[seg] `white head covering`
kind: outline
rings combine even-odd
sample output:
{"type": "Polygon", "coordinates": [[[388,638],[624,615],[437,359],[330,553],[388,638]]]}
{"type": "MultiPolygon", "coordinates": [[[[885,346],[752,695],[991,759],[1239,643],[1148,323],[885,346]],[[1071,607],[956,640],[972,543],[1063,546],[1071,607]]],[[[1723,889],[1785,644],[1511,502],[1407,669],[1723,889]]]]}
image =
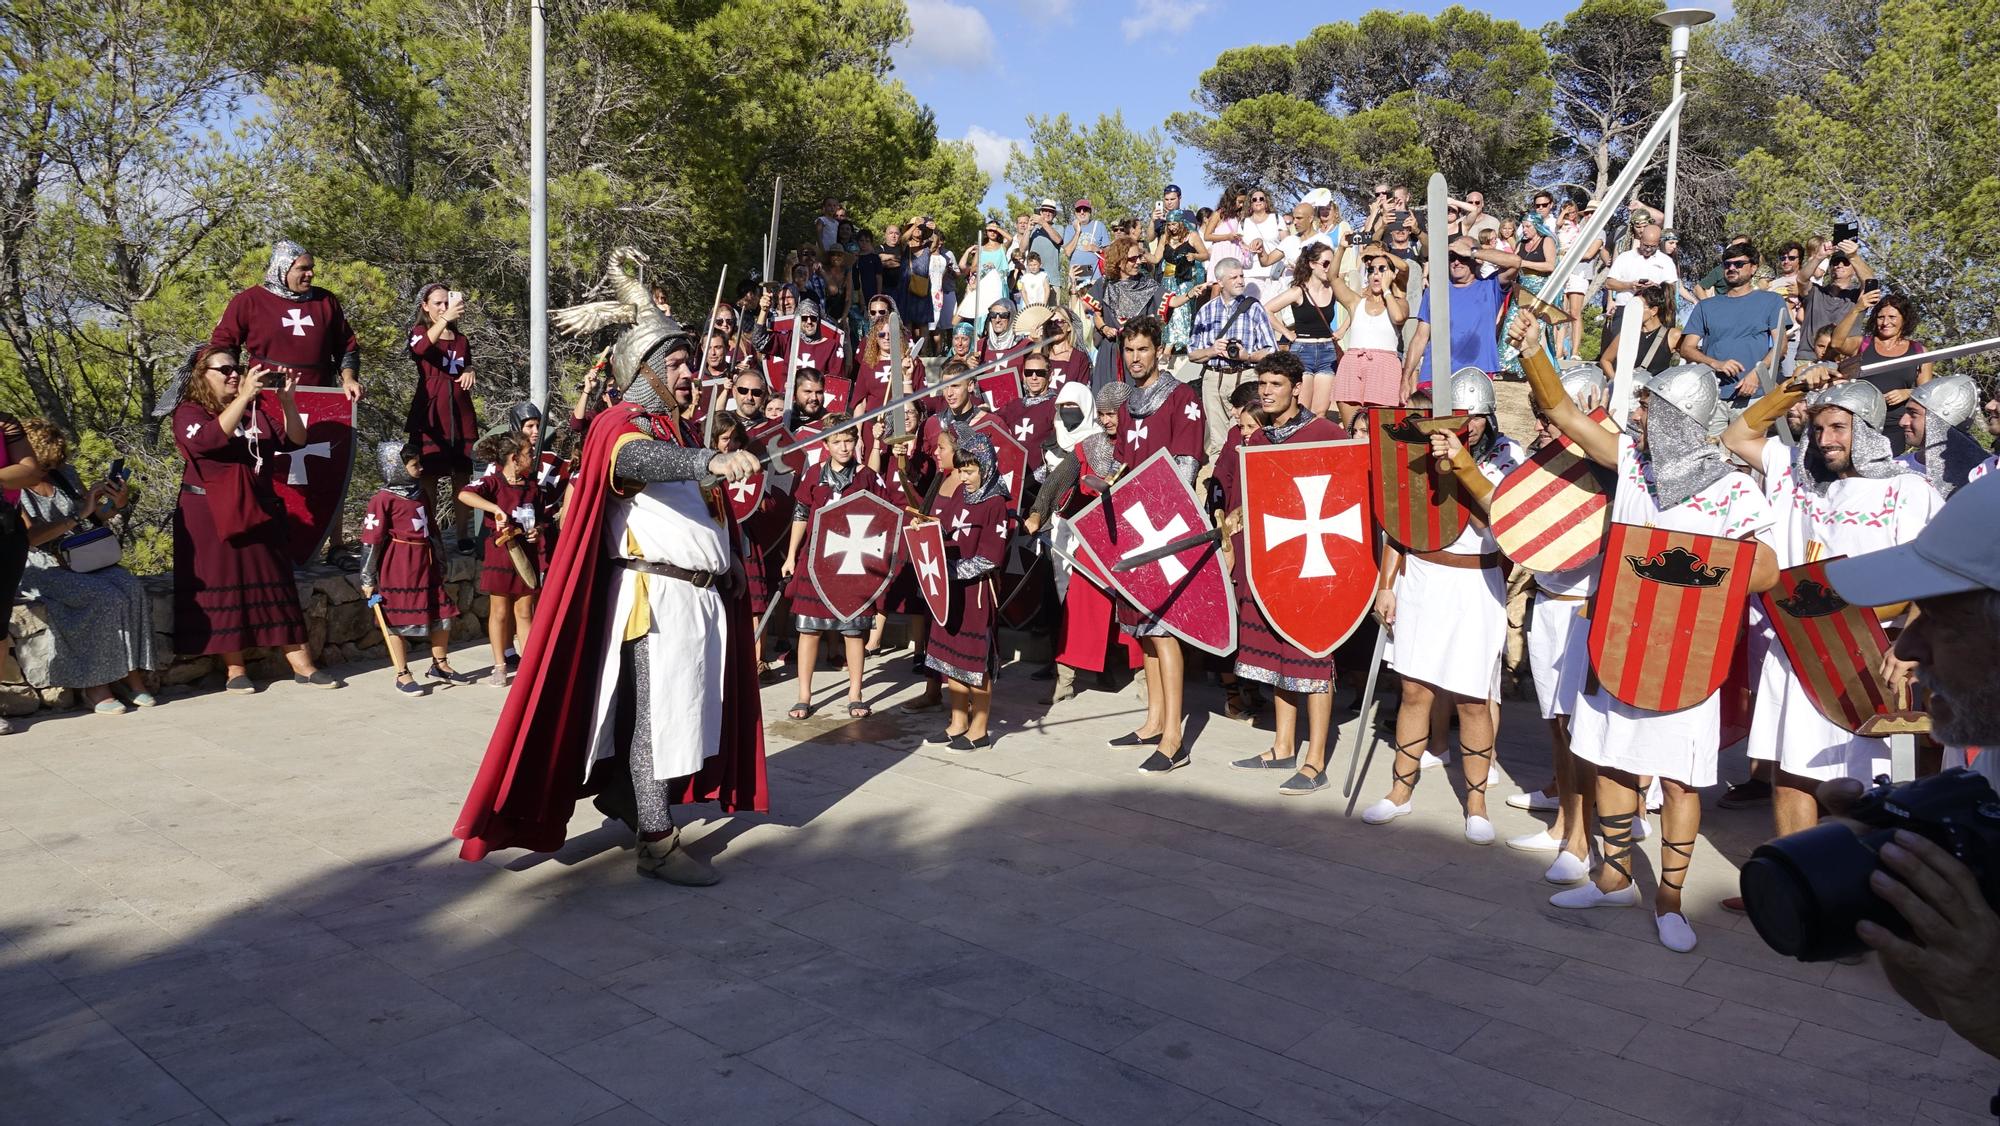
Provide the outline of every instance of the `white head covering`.
{"type": "Polygon", "coordinates": [[[1080,442],[1094,434],[1103,433],[1096,419],[1096,409],[1089,386],[1083,381],[1066,382],[1057,392],[1055,427],[1058,446],[1062,451],[1073,451],[1080,442]],[[1074,429],[1065,426],[1061,417],[1061,408],[1065,405],[1075,405],[1083,411],[1083,422],[1074,429]]]}

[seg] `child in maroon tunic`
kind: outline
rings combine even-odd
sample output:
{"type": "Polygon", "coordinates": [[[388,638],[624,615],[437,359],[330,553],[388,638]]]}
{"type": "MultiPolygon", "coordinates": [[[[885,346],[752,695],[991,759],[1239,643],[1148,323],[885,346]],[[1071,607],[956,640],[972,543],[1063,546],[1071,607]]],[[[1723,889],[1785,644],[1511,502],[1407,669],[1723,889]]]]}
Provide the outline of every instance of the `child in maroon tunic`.
{"type": "Polygon", "coordinates": [[[955,443],[954,464],[961,481],[957,493],[941,498],[932,519],[942,525],[950,580],[951,608],[947,619],[933,624],[926,653],[926,664],[945,679],[951,702],[951,718],[946,732],[925,741],[961,753],[991,748],[989,729],[993,677],[996,671],[996,591],[991,575],[1005,556],[1010,530],[1009,495],[998,474],[997,458],[990,439],[979,433],[962,437],[955,443]]]}
{"type": "MultiPolygon", "coordinates": [[[[856,461],[857,439],[852,428],[824,439],[825,457],[806,472],[796,492],[791,534],[782,573],[789,581],[787,593],[791,600],[798,639],[799,702],[787,713],[791,719],[807,719],[812,713],[811,694],[821,638],[829,633],[842,636],[849,683],[848,711],[850,718],[865,718],[872,711],[862,699],[862,684],[865,667],[865,640],[874,616],[865,612],[853,618],[841,619],[822,601],[808,574],[797,569],[797,557],[814,513],[844,496],[863,491],[884,495],[882,481],[872,470],[856,461]]],[[[844,412],[826,415],[821,425],[830,428],[848,420],[844,412]]]]}
{"type": "Polygon", "coordinates": [[[385,484],[372,499],[362,526],[361,586],[371,606],[379,611],[386,645],[396,673],[396,688],[407,696],[421,694],[424,690],[407,665],[407,639],[428,638],[432,657],[426,678],[454,684],[469,684],[474,679],[451,668],[448,657],[449,623],[459,612],[444,590],[443,540],[420,494],[418,479],[424,465],[415,445],[382,444],[378,449],[385,484]]]}
{"type": "Polygon", "coordinates": [[[528,557],[538,573],[544,564],[542,546],[550,519],[535,471],[536,457],[533,444],[523,432],[508,432],[487,436],[475,449],[475,458],[492,464],[495,468],[458,493],[459,502],[493,517],[492,534],[487,537],[482,562],[480,589],[489,596],[488,633],[495,663],[487,683],[504,688],[508,678],[506,654],[510,645],[524,645],[530,632],[537,586],[517,573],[508,544],[501,543],[499,534],[511,527],[518,528],[528,557]]]}
{"type": "MultiPolygon", "coordinates": [[[[937,474],[937,461],[917,437],[923,433],[924,412],[919,401],[909,402],[903,407],[905,432],[911,440],[891,445],[887,420],[877,420],[872,426],[874,442],[866,457],[868,465],[884,481],[886,498],[910,511],[925,512],[930,501],[929,491],[937,474]]],[[[866,646],[867,656],[880,655],[889,614],[914,615],[919,655],[924,647],[921,631],[928,625],[928,614],[909,559],[897,544],[897,562],[882,603],[883,613],[877,617],[866,646]]]]}

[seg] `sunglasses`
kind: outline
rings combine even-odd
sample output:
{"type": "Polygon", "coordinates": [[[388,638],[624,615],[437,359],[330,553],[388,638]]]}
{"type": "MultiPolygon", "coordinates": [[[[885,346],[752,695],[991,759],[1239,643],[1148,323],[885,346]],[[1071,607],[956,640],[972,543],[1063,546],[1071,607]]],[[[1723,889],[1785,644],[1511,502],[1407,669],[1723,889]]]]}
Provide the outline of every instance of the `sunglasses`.
{"type": "Polygon", "coordinates": [[[1382,274],[1389,274],[1394,273],[1393,267],[1387,264],[1377,264],[1370,267],[1368,271],[1369,275],[1382,274]]]}
{"type": "Polygon", "coordinates": [[[1801,259],[1801,255],[1796,252],[1788,252],[1780,256],[1780,261],[1793,261],[1801,259]]]}
{"type": "Polygon", "coordinates": [[[739,386],[734,389],[737,396],[742,397],[763,397],[768,393],[765,389],[758,387],[747,387],[739,386]]]}
{"type": "Polygon", "coordinates": [[[1137,254],[1132,254],[1123,259],[1124,262],[1139,262],[1143,260],[1142,256],[1137,254]]]}
{"type": "Polygon", "coordinates": [[[1005,311],[996,309],[989,312],[989,319],[1009,319],[1011,314],[1005,311]]]}
{"type": "Polygon", "coordinates": [[[1752,263],[1748,258],[1727,260],[1723,263],[1724,269],[1738,269],[1750,266],[1752,263]]]}
{"type": "Polygon", "coordinates": [[[227,365],[211,366],[205,370],[226,376],[240,374],[247,370],[244,366],[232,364],[227,365]]]}
{"type": "Polygon", "coordinates": [[[1025,368],[1021,371],[1024,377],[1038,376],[1045,377],[1049,374],[1049,368],[1025,368]]]}
{"type": "Polygon", "coordinates": [[[1552,201],[1537,200],[1533,203],[1533,207],[1537,210],[1545,210],[1549,209],[1553,206],[1552,201]]]}
{"type": "Polygon", "coordinates": [[[733,329],[737,324],[736,319],[716,319],[715,326],[721,329],[733,329]]]}
{"type": "Polygon", "coordinates": [[[1380,198],[1389,196],[1389,191],[1379,189],[1374,192],[1374,197],[1380,198]]]}
{"type": "Polygon", "coordinates": [[[1258,194],[1250,197],[1250,202],[1268,202],[1268,197],[1262,194],[1258,194]]]}
{"type": "Polygon", "coordinates": [[[1477,206],[1483,206],[1484,201],[1483,198],[1468,198],[1466,201],[1468,205],[1477,206]]]}
{"type": "Polygon", "coordinates": [[[820,319],[818,316],[807,314],[802,314],[797,317],[802,323],[807,322],[818,323],[820,319]]]}

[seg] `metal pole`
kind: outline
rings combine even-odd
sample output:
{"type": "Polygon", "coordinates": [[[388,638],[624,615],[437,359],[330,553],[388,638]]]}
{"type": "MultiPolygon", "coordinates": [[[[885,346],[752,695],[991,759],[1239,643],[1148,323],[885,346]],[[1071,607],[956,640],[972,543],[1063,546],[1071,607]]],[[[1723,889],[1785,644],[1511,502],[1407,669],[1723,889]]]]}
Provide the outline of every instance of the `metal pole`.
{"type": "Polygon", "coordinates": [[[548,363],[547,250],[547,192],[545,54],[545,19],[544,0],[532,0],[530,65],[531,107],[530,238],[530,366],[531,400],[546,409],[549,399],[548,363]]]}
{"type": "MultiPolygon", "coordinates": [[[[1713,19],[1713,13],[1697,8],[1670,9],[1652,17],[1653,21],[1671,28],[1670,49],[1673,65],[1672,100],[1677,101],[1681,98],[1684,65],[1689,52],[1692,28],[1713,19]]],[[[1671,229],[1675,223],[1678,155],[1680,126],[1676,116],[1669,135],[1664,200],[1664,226],[1671,229]]],[[[1615,201],[1604,201],[1615,206],[1615,201]]]]}

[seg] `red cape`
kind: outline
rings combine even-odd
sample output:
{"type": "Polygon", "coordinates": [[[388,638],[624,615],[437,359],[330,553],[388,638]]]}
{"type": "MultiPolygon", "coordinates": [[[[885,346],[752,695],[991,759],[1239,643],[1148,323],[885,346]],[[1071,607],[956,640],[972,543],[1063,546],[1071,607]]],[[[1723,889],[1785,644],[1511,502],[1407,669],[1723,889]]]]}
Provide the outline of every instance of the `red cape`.
{"type": "MultiPolygon", "coordinates": [[[[519,848],[548,853],[563,846],[576,800],[596,791],[585,783],[585,767],[615,584],[607,582],[612,564],[602,548],[605,508],[610,499],[611,462],[619,437],[632,433],[653,434],[640,424],[646,413],[629,404],[604,410],[588,430],[557,547],[536,608],[536,625],[521,656],[520,667],[452,835],[464,841],[460,858],[475,862],[494,849],[519,848]]],[[[722,688],[724,705],[722,746],[672,799],[677,803],[717,801],[725,813],[768,810],[765,755],[751,616],[745,594],[725,598],[729,629],[722,688]]],[[[740,542],[735,522],[723,508],[731,543],[740,542]]]]}

